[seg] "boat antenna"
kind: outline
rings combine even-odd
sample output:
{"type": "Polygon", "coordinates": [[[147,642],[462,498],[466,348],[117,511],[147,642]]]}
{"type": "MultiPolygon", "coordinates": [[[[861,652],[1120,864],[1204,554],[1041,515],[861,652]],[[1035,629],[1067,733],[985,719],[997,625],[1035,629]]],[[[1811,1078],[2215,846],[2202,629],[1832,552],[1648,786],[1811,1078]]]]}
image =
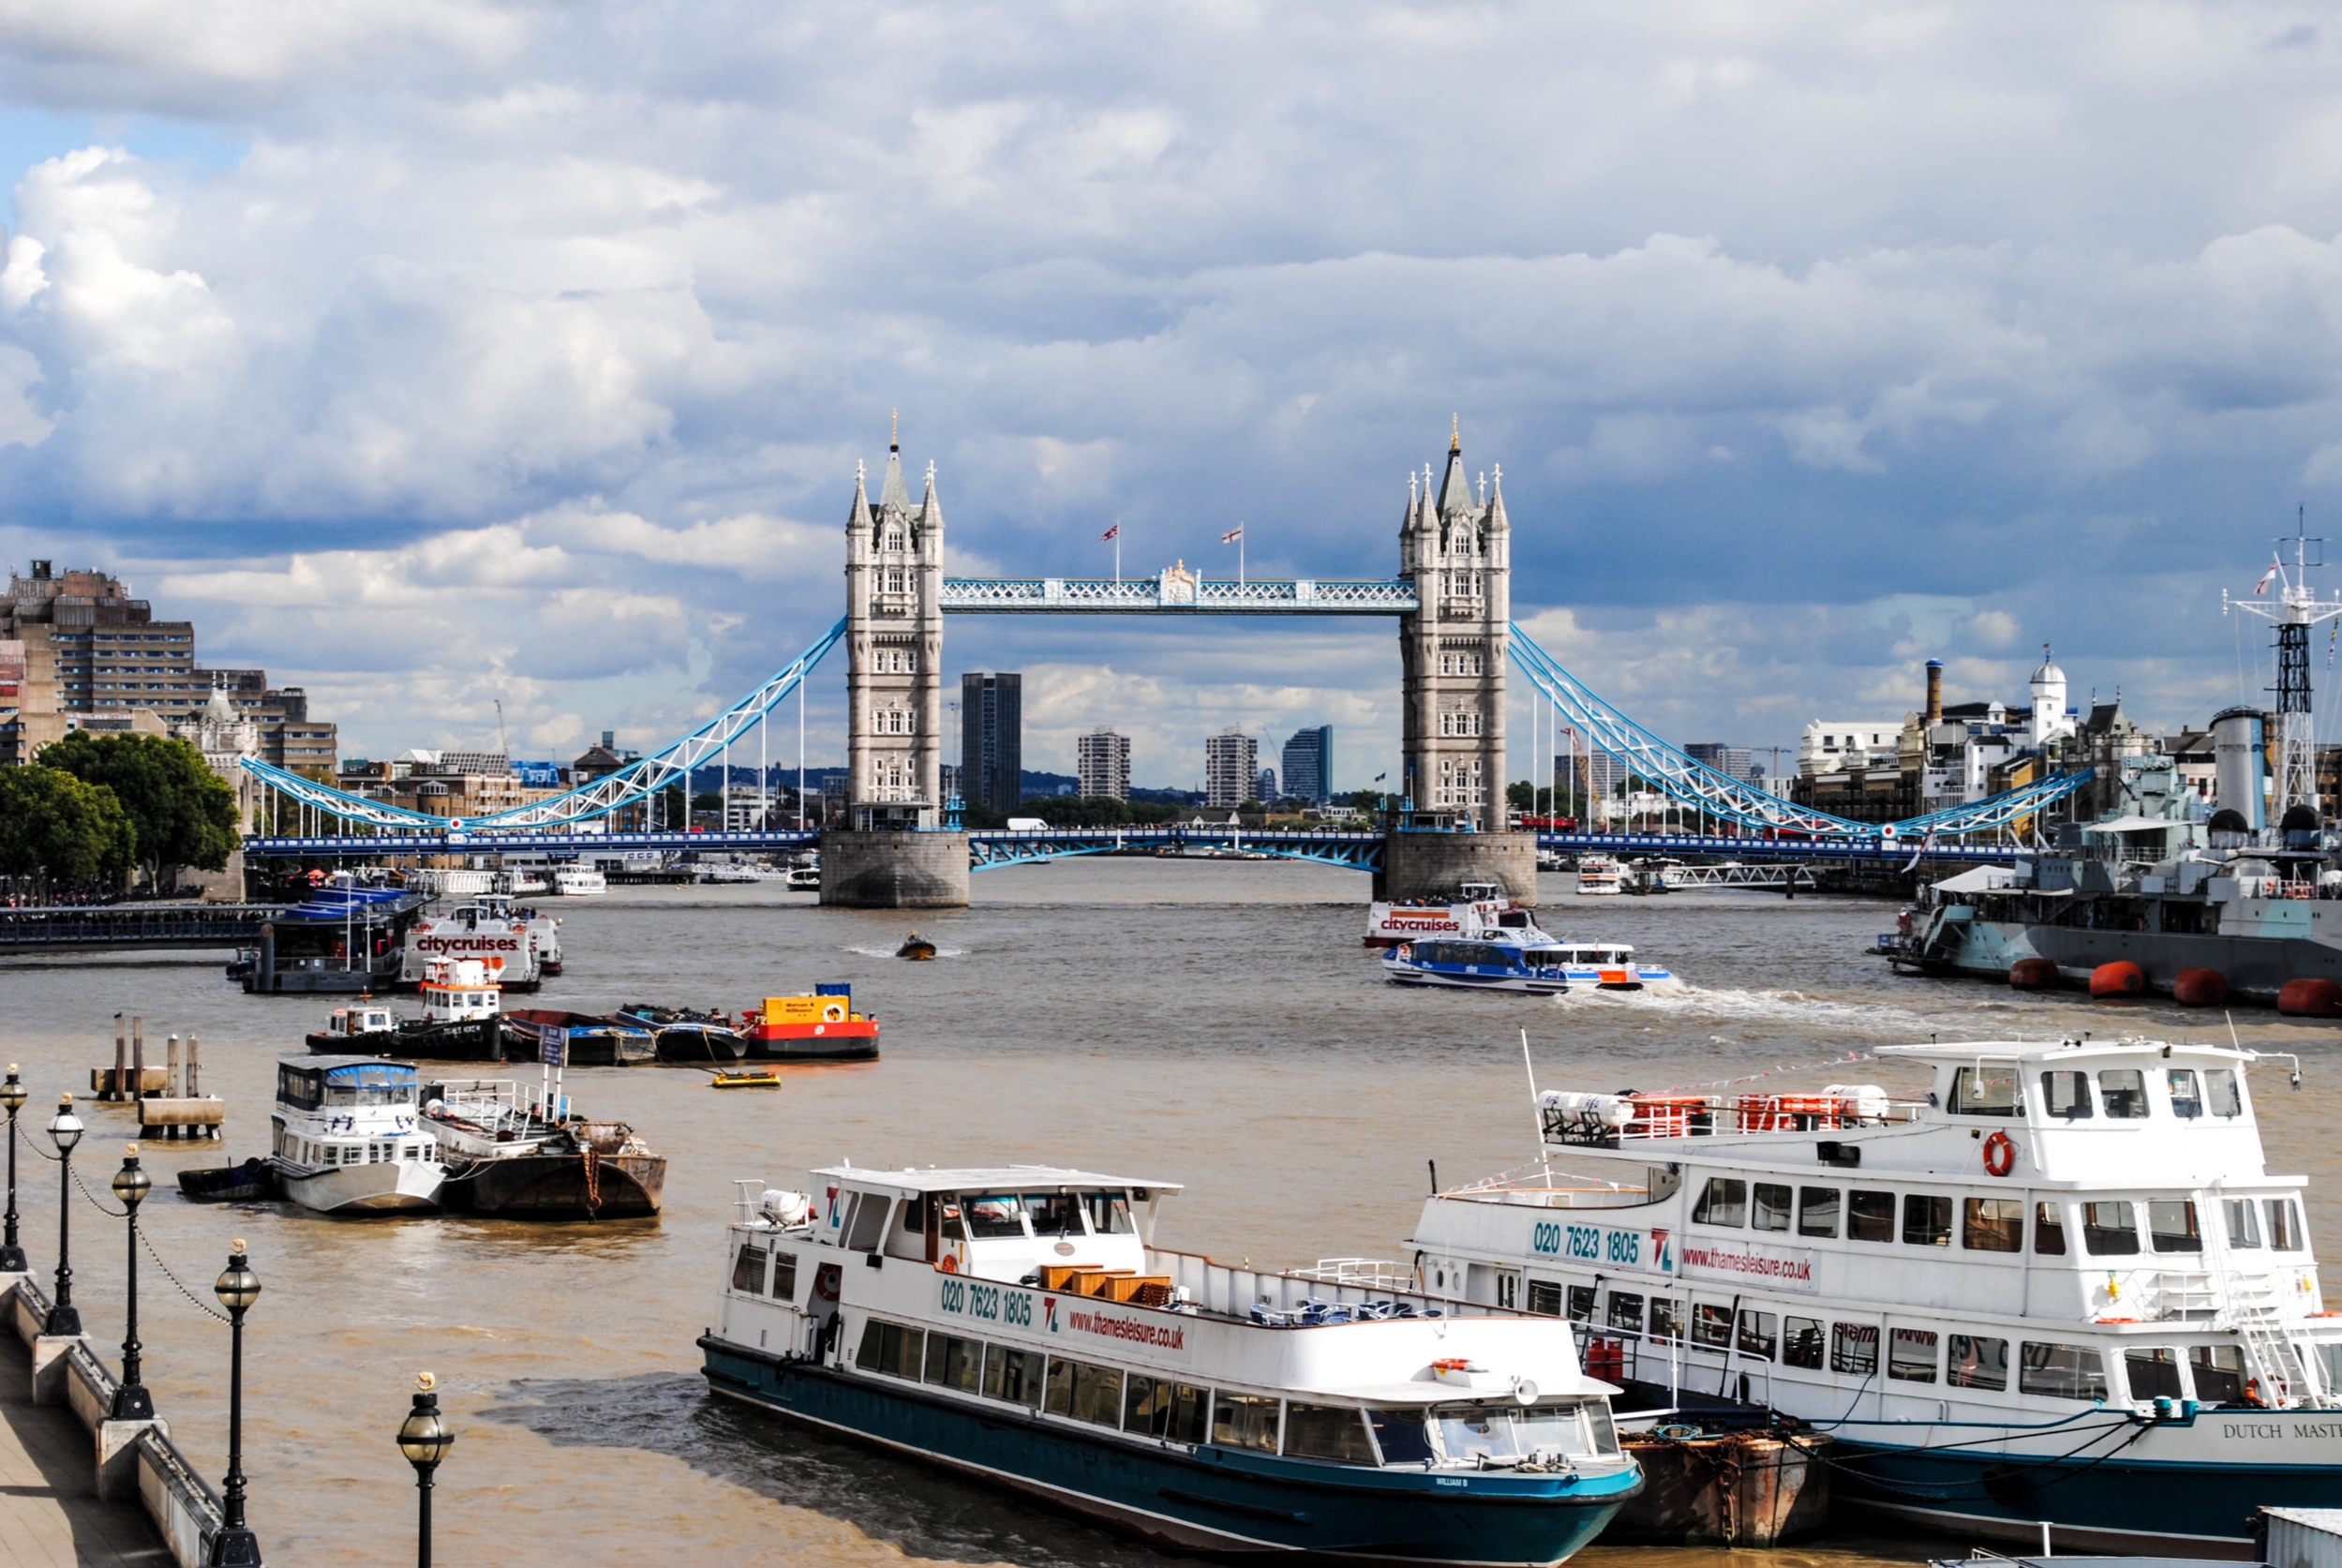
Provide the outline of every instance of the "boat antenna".
{"type": "Polygon", "coordinates": [[[1539,1106],[1529,1043],[1526,1028],[1521,1027],[1520,1035],[1529,1091],[1534,1133],[1547,1187],[1551,1187],[1550,1155],[1545,1146],[1542,1117],[1539,1106]]]}

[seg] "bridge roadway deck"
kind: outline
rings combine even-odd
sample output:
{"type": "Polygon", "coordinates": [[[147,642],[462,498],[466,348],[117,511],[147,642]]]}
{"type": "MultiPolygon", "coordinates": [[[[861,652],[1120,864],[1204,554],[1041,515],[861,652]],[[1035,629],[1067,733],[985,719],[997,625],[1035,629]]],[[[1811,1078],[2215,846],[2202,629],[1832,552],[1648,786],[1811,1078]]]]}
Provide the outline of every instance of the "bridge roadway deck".
{"type": "Polygon", "coordinates": [[[173,1560],[150,1518],[137,1501],[101,1502],[91,1488],[91,1435],[68,1408],[33,1405],[29,1354],[13,1333],[0,1334],[0,1568],[73,1568],[77,1565],[135,1564],[147,1568],[171,1564],[173,1560]]]}

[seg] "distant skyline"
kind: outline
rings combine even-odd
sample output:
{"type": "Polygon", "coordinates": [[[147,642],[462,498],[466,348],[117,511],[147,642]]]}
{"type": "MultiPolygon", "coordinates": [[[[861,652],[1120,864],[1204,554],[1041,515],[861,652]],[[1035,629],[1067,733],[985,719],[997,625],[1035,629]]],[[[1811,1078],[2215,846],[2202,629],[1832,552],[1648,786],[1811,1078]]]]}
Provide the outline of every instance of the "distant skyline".
{"type": "MultiPolygon", "coordinates": [[[[2157,727],[2198,721],[2267,684],[2265,635],[2220,617],[2220,590],[2248,591],[2302,505],[2313,533],[2342,535],[2342,176],[2333,154],[2342,31],[2315,9],[2209,4],[1808,7],[885,6],[830,9],[441,0],[201,9],[120,0],[0,16],[0,167],[11,183],[0,301],[0,552],[112,568],[203,630],[208,653],[304,686],[354,753],[485,743],[500,697],[517,753],[571,755],[605,727],[648,749],[728,704],[833,621],[855,461],[883,461],[891,410],[914,470],[935,460],[954,572],[1070,575],[1234,569],[1236,526],[1255,576],[1387,575],[1409,471],[1441,455],[1455,414],[1474,474],[1500,466],[1515,533],[1514,617],[1580,677],[1667,738],[1785,748],[1817,714],[1899,715],[1938,656],[1951,701],[2017,696],[2044,640],[2071,676],[2157,727]]],[[[951,667],[1022,669],[1028,753],[1068,770],[1079,733],[1105,723],[1131,736],[1134,777],[1190,779],[1206,734],[1335,724],[1343,790],[1393,765],[1397,654],[1386,624],[1213,626],[955,619],[951,667]]],[[[842,667],[825,667],[807,706],[814,763],[841,761],[842,667]]],[[[2318,659],[2321,711],[2342,712],[2334,667],[2318,659]]],[[[1518,700],[1514,776],[1533,770],[1518,700]]]]}

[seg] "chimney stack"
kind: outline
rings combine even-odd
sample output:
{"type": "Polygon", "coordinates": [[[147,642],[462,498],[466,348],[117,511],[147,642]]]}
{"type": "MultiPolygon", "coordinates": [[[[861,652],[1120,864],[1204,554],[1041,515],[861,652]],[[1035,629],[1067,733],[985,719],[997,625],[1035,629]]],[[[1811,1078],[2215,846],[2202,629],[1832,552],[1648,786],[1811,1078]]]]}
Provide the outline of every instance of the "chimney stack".
{"type": "Polygon", "coordinates": [[[1926,665],[1926,698],[1924,723],[1931,727],[1940,723],[1943,717],[1942,682],[1943,665],[1941,660],[1930,659],[1926,665]]]}

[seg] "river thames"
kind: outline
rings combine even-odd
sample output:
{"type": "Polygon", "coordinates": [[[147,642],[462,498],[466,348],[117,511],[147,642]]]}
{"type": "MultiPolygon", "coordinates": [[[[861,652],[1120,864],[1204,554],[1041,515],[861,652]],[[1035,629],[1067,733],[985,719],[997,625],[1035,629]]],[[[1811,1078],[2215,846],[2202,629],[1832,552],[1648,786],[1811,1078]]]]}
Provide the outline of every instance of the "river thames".
{"type": "MultiPolygon", "coordinates": [[[[883,1023],[881,1061],[791,1070],[781,1091],[716,1095],[694,1068],[572,1069],[572,1096],[592,1116],[628,1121],[669,1161],[664,1216],[649,1221],[548,1226],[455,1218],[332,1219],[291,1208],[201,1208],[177,1197],[175,1171],[265,1152],[274,1064],[322,1021],[329,1000],[246,997],[209,962],[13,963],[0,968],[0,1054],[23,1065],[29,1142],[67,1088],[91,1126],[75,1164],[96,1193],[119,1162],[128,1117],[85,1101],[89,1068],[111,1063],[113,1012],[143,1015],[152,1062],[172,1032],[201,1038],[205,1088],[229,1098],[227,1144],[144,1144],[157,1188],[142,1216],[158,1252],[205,1304],[231,1237],[245,1237],[265,1292],[248,1318],[246,1456],[253,1522],[271,1562],[393,1564],[412,1560],[413,1475],[392,1442],[417,1369],[432,1369],[460,1436],[438,1480],[436,1545],[444,1561],[524,1565],[621,1561],[1007,1563],[1067,1568],[1174,1560],[1033,1504],[868,1452],[833,1445],[709,1398],[696,1369],[736,1180],[800,1187],[812,1164],[1063,1163],[1186,1184],[1164,1209],[1164,1244],[1258,1262],[1401,1254],[1435,1163],[1448,1185],[1529,1163],[1536,1154],[1518,1031],[1528,1030],[1541,1087],[1661,1089],[1783,1068],[1783,1086],[1847,1081],[1912,1087],[1908,1070],[1818,1063],[1885,1043],[2081,1032],[2226,1038],[2219,1015],[1894,976],[1862,950],[1895,917],[1888,903],[1714,892],[1581,902],[1548,875],[1542,923],[1561,936],[1628,941],[1684,978],[1675,993],[1533,998],[1404,991],[1383,983],[1363,947],[1365,875],[1301,863],[1096,859],[984,872],[970,910],[907,914],[825,911],[775,885],[635,890],[558,902],[567,971],[522,1004],[600,1011],[633,1001],[723,1008],[842,979],[883,1023]],[[914,924],[942,948],[927,965],[890,957],[914,924]]],[[[2235,1016],[2244,1044],[2301,1054],[2304,1091],[2266,1066],[2255,1077],[2271,1168],[2313,1175],[2310,1222],[2320,1257],[2334,1254],[2342,1030],[2251,1009],[2235,1016]]],[[[225,1465],[226,1333],[148,1266],[142,1269],[146,1379],[178,1442],[216,1483],[225,1465]]],[[[1723,1558],[1762,1568],[1965,1555],[1965,1545],[1844,1533],[1778,1553],[1589,1549],[1590,1568],[1723,1558]]],[[[122,1230],[76,1198],[74,1288],[88,1331],[112,1360],[122,1335],[122,1230]]],[[[26,1248],[44,1285],[55,1262],[57,1167],[21,1155],[26,1248]]]]}

